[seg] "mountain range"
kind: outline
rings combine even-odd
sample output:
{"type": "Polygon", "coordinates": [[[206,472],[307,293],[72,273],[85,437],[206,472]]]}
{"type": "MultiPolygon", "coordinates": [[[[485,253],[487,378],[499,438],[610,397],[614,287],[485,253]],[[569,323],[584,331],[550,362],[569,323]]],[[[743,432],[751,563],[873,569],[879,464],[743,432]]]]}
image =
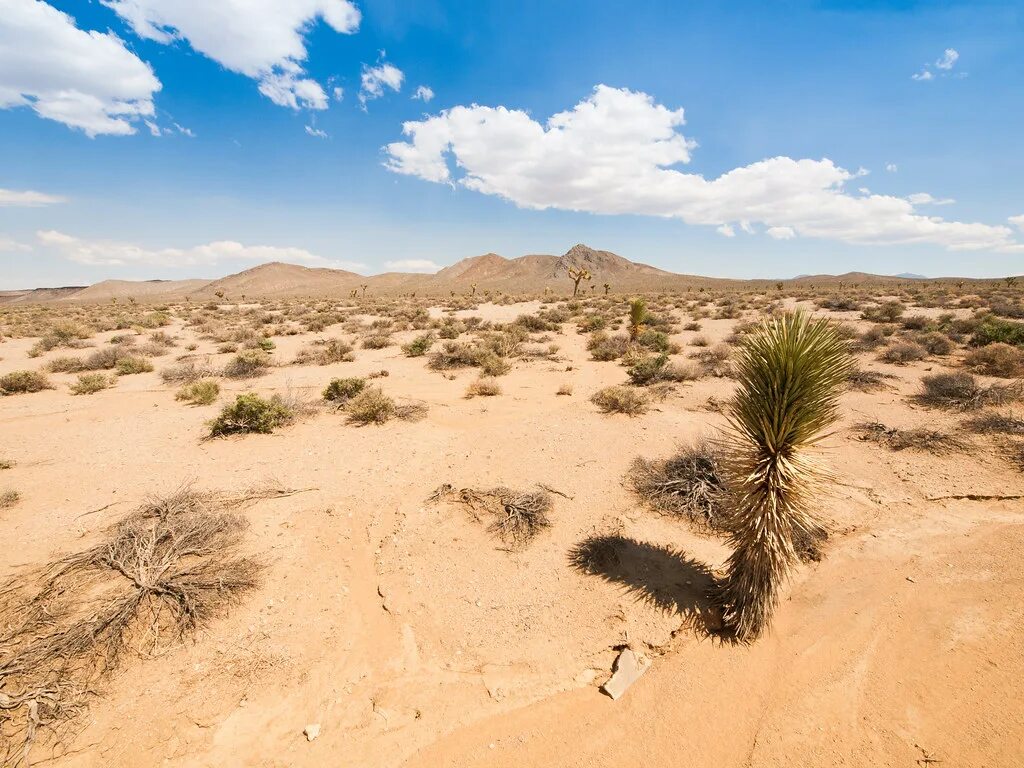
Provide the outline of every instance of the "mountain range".
{"type": "MultiPolygon", "coordinates": [[[[672,273],[579,243],[560,256],[533,254],[510,259],[493,253],[467,258],[432,274],[390,272],[367,277],[350,271],[294,265],[277,262],[266,263],[218,279],[126,281],[108,280],[89,286],[38,289],[19,291],[0,291],[0,303],[23,302],[107,302],[113,299],[133,299],[142,301],[205,300],[220,298],[237,301],[246,297],[271,298],[345,296],[355,291],[378,295],[410,294],[431,295],[487,291],[513,293],[550,291],[560,295],[572,291],[573,283],[569,270],[586,270],[590,277],[581,282],[581,291],[603,292],[606,283],[611,291],[683,290],[694,287],[761,286],[780,282],[773,280],[739,280],[672,273]]],[[[783,282],[801,284],[844,284],[880,283],[923,278],[918,275],[883,276],[853,271],[842,275],[805,275],[783,282]]]]}

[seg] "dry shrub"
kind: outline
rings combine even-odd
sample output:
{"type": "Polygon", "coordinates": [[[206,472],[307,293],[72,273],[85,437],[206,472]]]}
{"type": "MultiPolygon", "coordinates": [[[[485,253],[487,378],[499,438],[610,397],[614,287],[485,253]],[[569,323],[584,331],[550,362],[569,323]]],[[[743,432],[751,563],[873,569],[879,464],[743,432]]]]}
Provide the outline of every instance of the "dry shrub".
{"type": "Polygon", "coordinates": [[[907,449],[930,452],[936,454],[943,454],[949,451],[965,450],[969,445],[961,438],[943,432],[922,427],[903,429],[889,427],[879,422],[861,422],[854,427],[862,440],[877,443],[894,451],[899,451],[907,449]]]}
{"type": "MultiPolygon", "coordinates": [[[[6,490],[0,493],[0,509],[6,509],[15,505],[20,500],[21,495],[18,491],[12,490],[6,490]]],[[[0,690],[2,690],[2,686],[0,686],[0,690]]],[[[0,706],[0,710],[4,707],[0,706]]]]}
{"type": "Polygon", "coordinates": [[[963,423],[963,427],[972,432],[980,434],[1001,434],[1024,435],[1024,419],[1008,414],[1002,414],[994,412],[989,412],[967,420],[963,423]]]}
{"type": "Polygon", "coordinates": [[[914,397],[916,401],[927,406],[963,410],[973,410],[990,405],[1000,405],[1019,400],[1022,394],[1020,382],[1010,385],[982,385],[972,374],[960,371],[955,373],[930,375],[922,378],[922,391],[914,397]]]}
{"type": "Polygon", "coordinates": [[[393,343],[391,337],[385,334],[374,334],[363,339],[362,344],[362,348],[367,349],[376,350],[385,348],[393,343]]]}
{"type": "Polygon", "coordinates": [[[426,416],[427,406],[422,403],[399,404],[392,398],[376,387],[369,387],[364,389],[348,401],[345,407],[349,422],[362,425],[373,424],[382,424],[393,418],[397,418],[407,421],[416,421],[426,416]]]}
{"type": "Polygon", "coordinates": [[[476,396],[496,396],[501,394],[501,387],[494,379],[486,378],[482,378],[470,384],[466,391],[465,398],[470,399],[476,396]]]}
{"type": "Polygon", "coordinates": [[[591,354],[592,359],[596,361],[611,361],[622,357],[626,352],[630,344],[628,337],[619,335],[611,336],[601,330],[591,335],[587,343],[587,349],[591,354]]]}
{"type": "Polygon", "coordinates": [[[667,354],[645,356],[635,363],[626,371],[631,383],[637,386],[646,386],[660,382],[674,382],[691,381],[699,378],[701,372],[691,365],[681,366],[670,362],[667,354]]]}
{"type": "Polygon", "coordinates": [[[646,413],[649,407],[649,399],[644,393],[624,386],[610,386],[600,390],[591,397],[591,401],[604,413],[623,413],[631,416],[640,415],[646,413]]]}
{"type": "Polygon", "coordinates": [[[696,360],[702,375],[720,378],[732,376],[732,366],[731,362],[732,352],[727,344],[722,343],[709,348],[704,348],[690,354],[689,357],[696,360]]]}
{"type": "Polygon", "coordinates": [[[684,517],[709,529],[721,529],[722,523],[720,515],[725,487],[720,465],[721,459],[719,452],[710,442],[700,441],[692,446],[684,447],[667,460],[656,461],[640,458],[634,460],[626,477],[627,486],[653,509],[684,517]]]}
{"type": "Polygon", "coordinates": [[[162,369],[159,374],[163,382],[167,384],[173,384],[177,383],[186,384],[217,376],[218,372],[208,361],[200,362],[193,360],[187,360],[162,369]]]}
{"type": "Polygon", "coordinates": [[[571,396],[573,393],[573,389],[572,385],[568,384],[561,384],[556,392],[556,395],[561,396],[571,396]]]}
{"type": "Polygon", "coordinates": [[[270,434],[275,428],[291,423],[295,417],[294,411],[287,406],[279,395],[272,396],[268,401],[255,394],[249,393],[237,396],[235,402],[225,405],[218,417],[209,422],[211,437],[239,434],[255,433],[270,434]]]}
{"type": "Polygon", "coordinates": [[[249,379],[265,375],[271,364],[270,357],[263,351],[259,349],[241,351],[226,364],[223,370],[223,375],[229,378],[238,379],[249,379]]]}
{"type": "Polygon", "coordinates": [[[863,392],[871,392],[885,389],[889,386],[884,381],[896,378],[894,375],[872,370],[867,370],[858,368],[854,368],[850,373],[847,379],[847,382],[851,389],[863,392]]]}
{"type": "Polygon", "coordinates": [[[112,385],[112,380],[102,373],[81,374],[75,384],[71,385],[70,389],[71,395],[84,395],[93,394],[108,388],[112,385]]]}
{"type": "Polygon", "coordinates": [[[0,395],[10,395],[22,393],[33,393],[53,388],[47,377],[38,371],[21,370],[9,373],[0,377],[0,395]]]}
{"type": "Polygon", "coordinates": [[[248,522],[243,517],[226,511],[214,496],[183,489],[166,498],[151,500],[110,529],[96,545],[37,568],[19,571],[0,590],[0,764],[29,764],[34,742],[56,746],[74,727],[73,719],[85,712],[90,699],[129,654],[154,655],[179,644],[258,586],[261,567],[257,560],[240,552],[248,522]]]}
{"type": "Polygon", "coordinates": [[[118,375],[131,375],[154,371],[153,365],[145,358],[131,355],[123,357],[118,360],[115,369],[118,375]]]}
{"type": "Polygon", "coordinates": [[[220,387],[217,381],[210,379],[204,379],[185,384],[180,388],[176,394],[175,399],[179,401],[184,401],[194,405],[209,405],[216,401],[220,393],[220,387]]]}
{"type": "Polygon", "coordinates": [[[1006,343],[993,343],[987,346],[976,349],[967,354],[964,360],[965,366],[984,375],[1005,378],[1012,378],[1024,376],[1024,350],[1006,343]]]}
{"type": "Polygon", "coordinates": [[[488,530],[498,538],[511,550],[520,550],[526,547],[538,533],[552,525],[548,516],[552,506],[550,495],[545,491],[531,492],[498,487],[487,490],[476,490],[471,488],[455,489],[449,484],[444,484],[435,491],[428,501],[445,501],[462,503],[469,509],[476,520],[491,519],[488,530]]]}
{"type": "Polygon", "coordinates": [[[364,390],[366,383],[364,379],[356,377],[350,378],[343,378],[333,379],[323,391],[322,396],[324,400],[335,403],[338,407],[342,407],[351,399],[364,390]]]}
{"type": "Polygon", "coordinates": [[[890,346],[881,354],[879,359],[885,362],[898,365],[904,365],[910,362],[919,361],[925,359],[928,355],[927,349],[919,344],[911,342],[898,342],[890,346]]]}

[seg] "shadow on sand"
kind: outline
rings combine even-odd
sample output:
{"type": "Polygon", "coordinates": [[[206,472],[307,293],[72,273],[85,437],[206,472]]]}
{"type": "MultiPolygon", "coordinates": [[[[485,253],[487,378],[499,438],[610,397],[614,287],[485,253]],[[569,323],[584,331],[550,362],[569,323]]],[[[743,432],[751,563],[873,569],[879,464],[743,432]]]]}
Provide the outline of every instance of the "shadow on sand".
{"type": "Polygon", "coordinates": [[[570,562],[574,568],[586,574],[597,576],[610,583],[619,585],[636,600],[668,612],[680,614],[685,624],[701,635],[720,637],[721,613],[713,597],[718,582],[706,565],[687,556],[684,552],[616,535],[588,537],[576,545],[569,553],[570,562]]]}

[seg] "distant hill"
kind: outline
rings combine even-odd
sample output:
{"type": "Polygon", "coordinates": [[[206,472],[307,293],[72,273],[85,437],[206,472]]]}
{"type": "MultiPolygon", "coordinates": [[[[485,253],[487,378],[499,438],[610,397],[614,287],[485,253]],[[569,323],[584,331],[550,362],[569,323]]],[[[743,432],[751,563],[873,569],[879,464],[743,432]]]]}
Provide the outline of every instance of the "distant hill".
{"type": "MultiPolygon", "coordinates": [[[[738,280],[672,273],[579,243],[561,255],[532,254],[509,259],[493,252],[467,258],[431,274],[391,272],[368,277],[344,270],[317,268],[275,262],[262,264],[216,280],[142,281],[108,280],[91,286],[0,292],[0,303],[61,301],[82,302],[101,302],[119,299],[166,301],[185,299],[214,300],[221,294],[228,301],[238,301],[245,297],[344,297],[365,285],[369,294],[390,295],[402,294],[439,295],[487,291],[509,293],[550,291],[559,296],[572,291],[569,269],[584,268],[592,277],[581,284],[582,291],[601,293],[606,282],[612,292],[673,290],[677,291],[697,288],[754,287],[773,286],[778,280],[738,280]]],[[[782,283],[868,285],[929,278],[910,273],[886,277],[858,271],[837,275],[802,275],[782,283]]]]}

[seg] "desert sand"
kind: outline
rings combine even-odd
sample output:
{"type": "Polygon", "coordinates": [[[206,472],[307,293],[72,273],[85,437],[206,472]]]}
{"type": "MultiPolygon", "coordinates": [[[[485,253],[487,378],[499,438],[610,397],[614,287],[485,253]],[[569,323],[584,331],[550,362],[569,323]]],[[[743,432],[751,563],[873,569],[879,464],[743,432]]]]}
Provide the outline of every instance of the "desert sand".
{"type": "MultiPolygon", "coordinates": [[[[532,346],[558,345],[555,355],[513,358],[498,396],[465,398],[474,368],[435,371],[400,349],[423,330],[396,330],[384,349],[355,348],[352,362],[288,364],[317,338],[362,338],[380,307],[339,296],[332,302],[361,333],[334,326],[272,336],[274,365],[259,379],[223,380],[216,404],[189,407],[159,375],[180,356],[221,366],[233,357],[171,306],[162,332],[174,340],[169,355],[151,358],[157,370],[119,377],[115,386],[85,397],[68,393],[76,374],[50,373],[53,389],[1,398],[2,456],[14,465],[0,473],[0,489],[16,489],[22,498],[0,513],[0,575],[6,578],[89,544],[143,500],[184,486],[227,493],[273,482],[291,492],[247,505],[248,549],[266,564],[261,585],[189,639],[150,656],[130,658],[99,687],[66,737],[36,744],[32,763],[62,766],[610,766],[1012,766],[1024,764],[1024,499],[1024,479],[992,437],[973,435],[964,451],[892,450],[863,439],[854,425],[866,421],[958,433],[965,415],[914,403],[922,375],[960,368],[963,349],[898,366],[880,360],[877,351],[857,352],[860,367],[890,375],[880,390],[844,392],[839,423],[822,451],[837,475],[818,506],[831,531],[820,560],[799,566],[766,637],[744,646],[701,630],[710,575],[719,572],[729,552],[722,537],[644,506],[623,482],[635,457],[665,459],[681,446],[719,433],[725,423],[719,407],[735,386],[728,377],[707,376],[677,384],[644,415],[605,414],[589,400],[594,391],[625,381],[619,363],[594,361],[573,321],[533,336],[532,346]],[[385,369],[389,375],[372,381],[400,403],[426,404],[423,419],[354,426],[336,409],[323,409],[271,433],[209,439],[207,422],[241,392],[316,398],[332,378],[365,376],[385,369]],[[443,485],[552,490],[551,525],[522,550],[506,548],[462,504],[427,501],[443,485]],[[615,702],[599,690],[624,646],[652,660],[649,671],[615,702]],[[592,536],[616,536],[621,562],[604,577],[573,565],[573,549],[592,536]]],[[[676,360],[685,361],[699,335],[715,346],[758,309],[700,320],[701,331],[684,331],[697,296],[692,292],[671,309],[676,360]]],[[[493,304],[477,296],[458,309],[420,300],[433,318],[470,317],[501,324],[565,302],[565,297],[493,304]]],[[[57,349],[29,358],[38,335],[6,334],[0,347],[0,374],[40,368],[77,350],[57,349]]],[[[800,296],[785,299],[863,332],[873,325],[857,311],[826,312],[800,296]]],[[[151,330],[97,332],[82,343],[102,349],[117,335],[151,330]]],[[[906,314],[936,318],[944,309],[911,306],[906,314]]],[[[207,311],[229,317],[242,312],[229,303],[207,311]]],[[[607,299],[621,317],[627,295],[607,299]]],[[[947,310],[968,318],[971,307],[947,310]]]]}

